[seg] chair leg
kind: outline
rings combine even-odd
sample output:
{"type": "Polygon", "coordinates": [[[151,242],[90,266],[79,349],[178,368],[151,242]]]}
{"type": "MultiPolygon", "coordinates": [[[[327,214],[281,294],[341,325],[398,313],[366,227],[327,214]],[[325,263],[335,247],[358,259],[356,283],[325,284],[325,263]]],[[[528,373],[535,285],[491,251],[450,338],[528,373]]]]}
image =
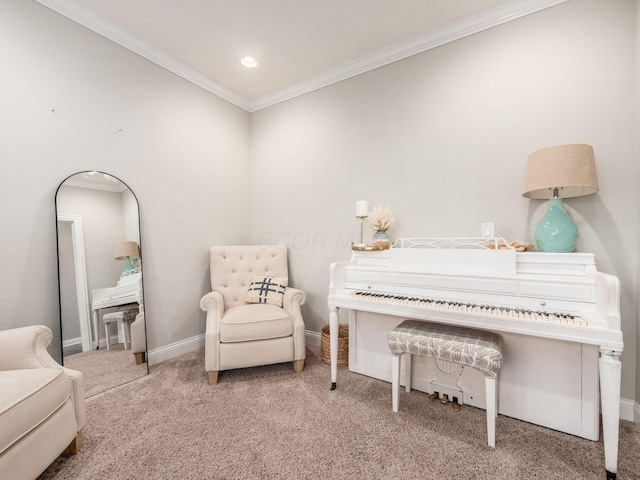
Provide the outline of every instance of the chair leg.
{"type": "Polygon", "coordinates": [[[296,373],[300,373],[303,371],[304,367],[305,360],[303,359],[301,360],[297,360],[293,361],[293,366],[295,374],[296,373]]]}
{"type": "Polygon", "coordinates": [[[81,432],[77,432],[76,436],[63,452],[62,455],[65,456],[74,455],[78,453],[81,447],[81,432]]]}
{"type": "Polygon", "coordinates": [[[208,374],[208,380],[210,385],[212,385],[217,384],[218,380],[218,371],[209,371],[208,374]]]}

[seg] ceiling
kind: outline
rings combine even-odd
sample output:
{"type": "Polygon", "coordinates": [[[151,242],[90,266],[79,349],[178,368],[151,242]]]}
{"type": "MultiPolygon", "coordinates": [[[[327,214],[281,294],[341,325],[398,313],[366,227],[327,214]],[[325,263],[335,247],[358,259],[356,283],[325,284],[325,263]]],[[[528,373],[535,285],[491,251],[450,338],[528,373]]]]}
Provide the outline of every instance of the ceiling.
{"type": "Polygon", "coordinates": [[[249,111],[254,111],[460,38],[560,3],[567,0],[109,0],[36,0],[41,3],[185,78],[249,111]],[[248,69],[240,64],[242,56],[253,56],[259,64],[255,69],[248,69]]]}

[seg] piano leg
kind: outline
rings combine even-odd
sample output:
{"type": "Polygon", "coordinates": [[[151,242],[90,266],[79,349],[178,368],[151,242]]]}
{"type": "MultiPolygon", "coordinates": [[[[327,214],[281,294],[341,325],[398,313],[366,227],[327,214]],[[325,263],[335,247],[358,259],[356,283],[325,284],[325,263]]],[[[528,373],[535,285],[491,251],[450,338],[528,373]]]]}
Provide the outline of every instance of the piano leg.
{"type": "Polygon", "coordinates": [[[330,307],[329,323],[330,325],[330,358],[331,380],[331,390],[335,390],[337,386],[337,370],[338,348],[338,336],[339,328],[338,307],[330,307]]]}
{"type": "Polygon", "coordinates": [[[606,478],[612,480],[616,478],[617,470],[618,442],[619,432],[620,383],[621,385],[621,363],[619,359],[620,352],[607,349],[601,348],[599,361],[600,379],[601,401],[605,458],[606,478]]]}

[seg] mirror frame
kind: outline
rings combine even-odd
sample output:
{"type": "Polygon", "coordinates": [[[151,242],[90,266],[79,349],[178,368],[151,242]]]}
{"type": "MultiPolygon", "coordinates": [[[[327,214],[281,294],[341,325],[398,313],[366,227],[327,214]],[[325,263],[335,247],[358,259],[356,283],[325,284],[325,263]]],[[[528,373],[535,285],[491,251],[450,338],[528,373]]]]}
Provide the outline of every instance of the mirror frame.
{"type": "Polygon", "coordinates": [[[99,349],[99,333],[95,332],[96,340],[94,344],[91,330],[92,326],[92,318],[86,273],[86,268],[84,246],[84,236],[82,228],[82,218],[76,215],[58,214],[58,192],[67,180],[77,175],[92,172],[107,175],[114,178],[124,185],[132,194],[136,202],[138,220],[140,267],[143,273],[141,277],[141,287],[145,316],[144,326],[146,375],[149,375],[149,355],[148,347],[146,305],[147,301],[144,287],[143,246],[141,226],[140,209],[138,198],[128,184],[115,175],[97,170],[82,170],[69,175],[60,182],[55,192],[54,199],[54,206],[56,221],[56,243],[57,267],[60,337],[61,364],[64,365],[64,353],[62,328],[62,299],[60,271],[60,247],[58,221],[71,223],[74,263],[74,269],[82,275],[76,275],[76,290],[78,297],[78,303],[83,351],[87,346],[91,347],[86,351],[99,349]]]}

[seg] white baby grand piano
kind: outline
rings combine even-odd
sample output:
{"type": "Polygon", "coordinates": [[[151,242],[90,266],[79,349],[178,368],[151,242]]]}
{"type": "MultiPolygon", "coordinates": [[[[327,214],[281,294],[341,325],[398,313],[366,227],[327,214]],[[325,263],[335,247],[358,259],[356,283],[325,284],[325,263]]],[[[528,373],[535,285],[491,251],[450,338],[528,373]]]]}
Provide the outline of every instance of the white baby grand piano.
{"type": "Polygon", "coordinates": [[[139,311],[142,311],[143,300],[142,299],[142,275],[140,267],[123,274],[115,287],[95,289],[92,292],[92,305],[93,319],[94,341],[94,348],[99,348],[99,316],[100,310],[113,307],[119,307],[130,304],[137,303],[139,311]]]}
{"type": "MultiPolygon", "coordinates": [[[[331,264],[329,297],[331,348],[331,388],[336,389],[337,379],[338,309],[349,309],[349,368],[354,371],[390,381],[390,356],[386,342],[386,333],[406,318],[466,326],[500,333],[504,339],[505,362],[499,383],[499,413],[593,440],[599,439],[598,372],[599,379],[607,478],[615,478],[617,469],[621,364],[619,360],[623,347],[619,308],[620,289],[617,277],[597,271],[593,254],[521,252],[485,248],[487,239],[400,239],[392,249],[380,251],[353,251],[351,261],[331,264]]],[[[484,407],[477,398],[483,396],[465,392],[466,403],[484,407]]],[[[470,392],[474,381],[471,377],[468,381],[470,392]]],[[[429,383],[425,380],[423,390],[427,392],[429,383]]],[[[420,385],[420,379],[413,379],[414,386],[420,385]]]]}

